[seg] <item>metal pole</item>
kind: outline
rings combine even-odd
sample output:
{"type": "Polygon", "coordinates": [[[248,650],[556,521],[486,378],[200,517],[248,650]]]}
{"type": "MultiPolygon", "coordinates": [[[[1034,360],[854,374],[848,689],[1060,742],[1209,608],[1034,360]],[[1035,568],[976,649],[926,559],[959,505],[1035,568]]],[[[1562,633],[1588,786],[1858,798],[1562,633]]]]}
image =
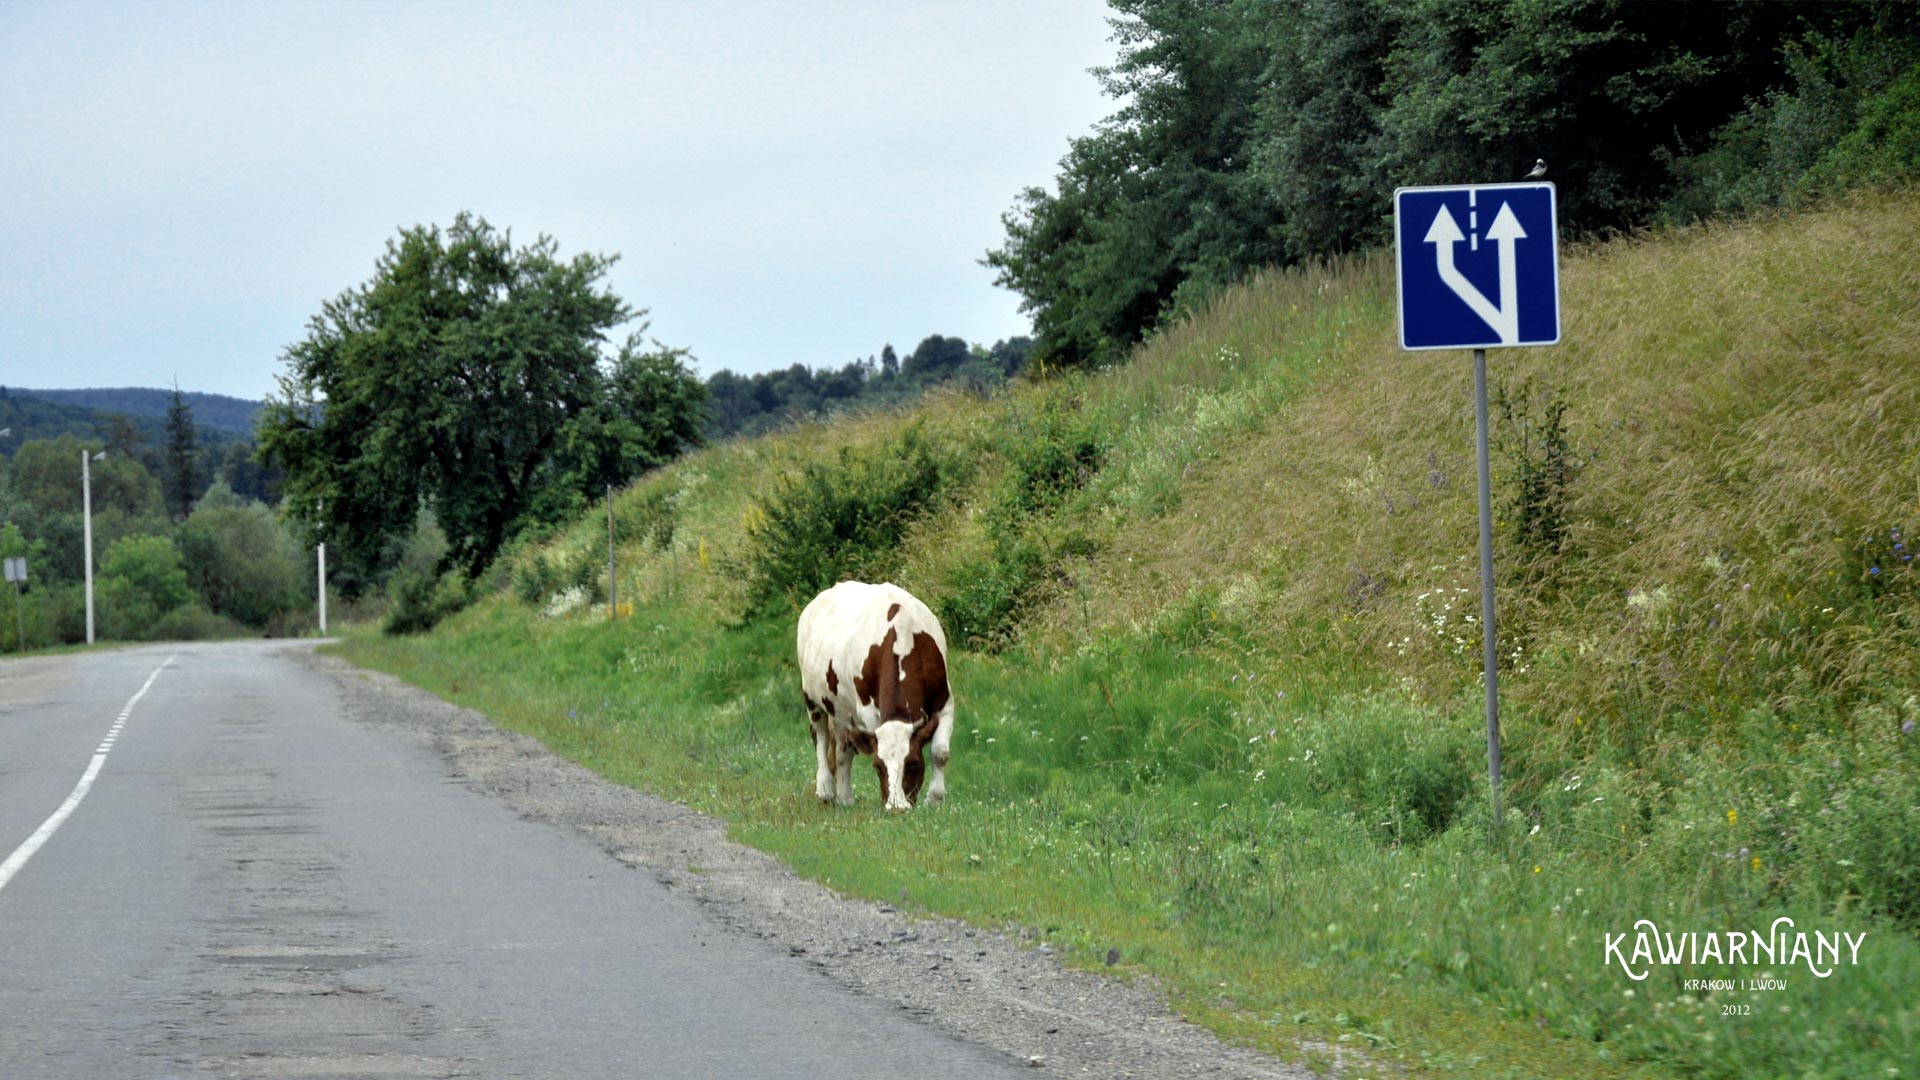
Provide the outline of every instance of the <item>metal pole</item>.
{"type": "MultiPolygon", "coordinates": [[[[326,556],[324,540],[317,540],[317,592],[318,626],[320,634],[325,635],[327,631],[326,596],[326,556]]],[[[317,530],[324,530],[324,500],[316,500],[316,521],[321,522],[316,526],[317,530]]]]}
{"type": "Polygon", "coordinates": [[[318,616],[319,630],[322,635],[327,634],[326,585],[326,551],[324,541],[317,544],[318,576],[318,616]]]}
{"type": "Polygon", "coordinates": [[[1479,527],[1485,703],[1489,772],[1494,824],[1497,831],[1502,821],[1500,786],[1500,744],[1498,714],[1497,657],[1492,529],[1488,399],[1485,349],[1475,349],[1474,355],[1475,403],[1477,428],[1476,439],[1478,474],[1479,527]]]}
{"type": "Polygon", "coordinates": [[[23,653],[25,649],[24,640],[24,625],[21,604],[21,596],[22,582],[17,577],[15,581],[16,601],[16,622],[20,648],[23,653]]]}
{"type": "Polygon", "coordinates": [[[86,642],[91,646],[95,640],[95,615],[93,585],[93,564],[90,496],[90,477],[89,452],[82,449],[83,480],[83,516],[86,642]]]}
{"type": "Polygon", "coordinates": [[[607,487],[607,511],[609,546],[609,618],[612,622],[617,616],[617,603],[614,544],[615,540],[614,521],[611,483],[607,487]]]}

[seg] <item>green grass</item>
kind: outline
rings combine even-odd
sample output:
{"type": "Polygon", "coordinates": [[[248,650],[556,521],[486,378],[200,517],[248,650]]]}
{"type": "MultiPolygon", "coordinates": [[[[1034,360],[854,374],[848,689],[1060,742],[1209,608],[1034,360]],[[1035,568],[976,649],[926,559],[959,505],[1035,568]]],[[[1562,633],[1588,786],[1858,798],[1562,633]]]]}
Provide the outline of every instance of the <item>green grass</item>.
{"type": "MultiPolygon", "coordinates": [[[[1575,470],[1559,501],[1569,529],[1561,551],[1531,548],[1511,520],[1500,531],[1508,816],[1496,833],[1486,799],[1478,686],[1470,400],[1464,363],[1394,348],[1391,280],[1381,259],[1261,277],[1146,345],[1125,368],[1019,388],[990,401],[950,395],[911,414],[944,464],[938,493],[896,507],[884,540],[845,556],[984,628],[951,662],[960,711],[948,803],[937,812],[884,816],[863,773],[851,812],[813,803],[811,750],[794,690],[790,615],[742,620],[753,568],[779,564],[765,510],[808,466],[867,474],[906,420],[886,412],[702,452],[623,493],[622,593],[638,610],[614,625],[585,611],[549,620],[512,585],[583,581],[605,560],[604,520],[587,520],[497,570],[494,593],[426,638],[352,638],[345,653],[474,706],[620,782],[646,787],[728,819],[734,834],[842,891],[1042,934],[1072,964],[1121,950],[1123,971],[1152,973],[1188,1015],[1237,1040],[1321,1062],[1320,1043],[1367,1050],[1383,1069],[1509,1075],[1905,1075],[1920,1047],[1920,740],[1901,726],[1919,716],[1920,594],[1905,545],[1920,518],[1920,400],[1911,360],[1920,350],[1920,199],[1896,194],[1778,221],[1633,240],[1574,254],[1563,266],[1566,346],[1496,353],[1495,378],[1559,396],[1575,470]],[[1601,942],[1645,917],[1672,931],[1750,930],[1787,914],[1803,929],[1866,931],[1859,962],[1818,980],[1792,965],[1784,992],[1689,994],[1678,979],[1757,972],[1663,968],[1640,984],[1607,967],[1601,942]]],[[[1509,494],[1524,461],[1496,461],[1509,494]]]]}

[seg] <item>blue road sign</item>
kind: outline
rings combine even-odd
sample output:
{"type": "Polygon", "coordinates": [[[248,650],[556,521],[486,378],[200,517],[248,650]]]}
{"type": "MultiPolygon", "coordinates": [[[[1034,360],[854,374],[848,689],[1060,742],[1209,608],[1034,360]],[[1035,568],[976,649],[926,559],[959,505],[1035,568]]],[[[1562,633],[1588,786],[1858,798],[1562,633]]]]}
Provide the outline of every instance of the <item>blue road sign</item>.
{"type": "Polygon", "coordinates": [[[1557,262],[1557,212],[1553,183],[1513,183],[1484,185],[1405,188],[1395,191],[1395,226],[1401,345],[1405,349],[1466,349],[1557,344],[1560,338],[1557,262]]]}

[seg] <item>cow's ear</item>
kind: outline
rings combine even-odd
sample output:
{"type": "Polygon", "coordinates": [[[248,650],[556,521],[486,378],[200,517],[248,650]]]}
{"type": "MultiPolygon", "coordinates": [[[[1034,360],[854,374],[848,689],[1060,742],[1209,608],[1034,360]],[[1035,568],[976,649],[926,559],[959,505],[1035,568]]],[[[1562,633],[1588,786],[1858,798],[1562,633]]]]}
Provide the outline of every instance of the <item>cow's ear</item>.
{"type": "Polygon", "coordinates": [[[920,746],[931,740],[938,727],[938,717],[933,714],[926,714],[914,726],[911,738],[913,745],[920,746]]]}

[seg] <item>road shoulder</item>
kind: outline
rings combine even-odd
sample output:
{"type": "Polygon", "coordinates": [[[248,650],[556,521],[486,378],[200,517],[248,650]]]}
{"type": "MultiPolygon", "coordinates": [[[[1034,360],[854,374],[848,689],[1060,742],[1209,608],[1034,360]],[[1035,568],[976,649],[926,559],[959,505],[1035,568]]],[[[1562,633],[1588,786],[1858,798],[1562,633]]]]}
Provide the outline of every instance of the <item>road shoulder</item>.
{"type": "Polygon", "coordinates": [[[778,944],[845,988],[886,1002],[949,1034],[1056,1071],[1114,1076],[1206,1075],[1237,1080],[1307,1077],[1311,1072],[1227,1043],[1176,1016],[1149,980],[1120,981],[1064,968],[1038,946],[954,920],[915,917],[883,904],[843,898],[764,853],[727,839],[724,823],[671,801],[609,782],[549,752],[535,739],[500,729],[482,714],[447,702],[391,676],[354,667],[338,657],[301,651],[300,662],[337,678],[349,716],[362,722],[406,728],[438,750],[452,775],[499,799],[527,818],[583,831],[619,862],[652,873],[664,886],[695,898],[716,924],[778,944]]]}

